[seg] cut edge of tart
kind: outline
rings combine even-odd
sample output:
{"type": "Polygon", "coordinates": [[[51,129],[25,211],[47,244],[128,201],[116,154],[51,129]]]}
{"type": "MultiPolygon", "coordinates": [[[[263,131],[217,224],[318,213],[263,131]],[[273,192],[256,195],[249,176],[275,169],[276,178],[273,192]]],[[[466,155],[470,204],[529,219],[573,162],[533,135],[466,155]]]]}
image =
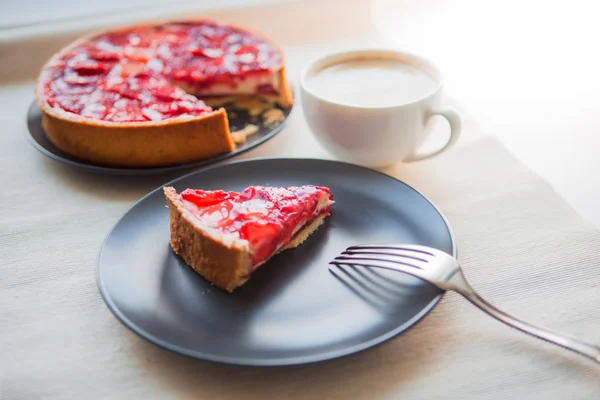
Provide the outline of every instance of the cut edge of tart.
{"type": "Polygon", "coordinates": [[[329,188],[307,185],[298,187],[275,188],[267,187],[249,187],[240,193],[216,191],[204,191],[188,189],[179,194],[171,187],[163,187],[170,216],[170,244],[173,250],[194,270],[212,284],[229,292],[244,284],[255,270],[281,251],[299,246],[322,224],[329,213],[333,200],[329,188]],[[202,204],[207,197],[209,205],[197,207],[196,203],[202,204]],[[195,194],[199,194],[200,202],[193,203],[195,194]],[[211,200],[212,193],[220,198],[216,200],[211,200]]]}
{"type": "MultiPolygon", "coordinates": [[[[284,55],[280,48],[266,36],[247,29],[228,24],[219,24],[207,19],[175,21],[151,24],[143,24],[102,31],[84,36],[57,52],[45,63],[36,82],[35,99],[42,112],[42,126],[49,140],[61,150],[79,159],[98,165],[128,168],[140,168],[168,166],[203,160],[234,151],[235,143],[230,131],[228,117],[224,108],[213,109],[203,101],[203,97],[225,96],[264,97],[286,108],[294,103],[292,91],[286,76],[284,55]],[[179,97],[173,101],[189,106],[191,111],[163,117],[155,112],[153,100],[148,103],[147,121],[131,120],[107,120],[106,115],[94,118],[94,107],[88,116],[81,110],[70,112],[57,102],[55,91],[48,86],[57,79],[66,79],[53,76],[56,65],[62,64],[59,69],[65,70],[67,62],[73,59],[64,58],[76,49],[85,48],[84,52],[97,50],[96,40],[106,36],[165,26],[189,24],[211,24],[215,26],[231,29],[234,34],[247,34],[260,45],[264,43],[277,58],[272,70],[266,70],[245,80],[242,75],[231,75],[233,88],[228,94],[227,85],[217,84],[203,88],[195,81],[188,85],[184,79],[174,78],[173,71],[177,72],[177,68],[171,68],[171,75],[167,76],[163,69],[154,76],[152,71],[141,79],[159,82],[159,90],[166,86],[170,93],[178,92],[179,97]],[[275,90],[277,94],[251,91],[259,87],[248,87],[249,82],[259,84],[263,79],[266,87],[275,90]],[[189,98],[183,97],[187,93],[189,98]]],[[[114,65],[119,65],[119,71],[127,69],[132,59],[127,52],[129,44],[125,44],[116,54],[121,58],[109,62],[112,68],[99,83],[106,86],[114,65]]],[[[122,76],[121,80],[137,76],[135,72],[122,76]]],[[[142,62],[144,71],[148,73],[148,60],[142,62]]],[[[103,100],[114,110],[116,102],[103,100]]],[[[76,75],[76,78],[85,83],[86,75],[76,75]]],[[[83,60],[84,66],[90,61],[89,57],[83,60]]],[[[188,65],[187,73],[194,73],[188,65]]]]}

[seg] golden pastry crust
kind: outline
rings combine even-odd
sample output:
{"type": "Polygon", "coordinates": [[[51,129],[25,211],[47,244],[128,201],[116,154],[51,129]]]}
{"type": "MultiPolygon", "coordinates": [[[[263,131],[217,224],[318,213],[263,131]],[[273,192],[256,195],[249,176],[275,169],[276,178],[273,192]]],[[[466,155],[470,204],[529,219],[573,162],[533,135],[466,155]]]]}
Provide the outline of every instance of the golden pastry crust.
{"type": "Polygon", "coordinates": [[[46,105],[42,110],[42,125],[49,140],[58,148],[80,159],[94,164],[113,167],[154,167],[175,165],[205,159],[233,151],[235,147],[229,131],[228,121],[224,108],[198,117],[186,119],[181,118],[154,122],[131,122],[123,124],[91,120],[76,120],[63,113],[58,113],[46,105]]]}

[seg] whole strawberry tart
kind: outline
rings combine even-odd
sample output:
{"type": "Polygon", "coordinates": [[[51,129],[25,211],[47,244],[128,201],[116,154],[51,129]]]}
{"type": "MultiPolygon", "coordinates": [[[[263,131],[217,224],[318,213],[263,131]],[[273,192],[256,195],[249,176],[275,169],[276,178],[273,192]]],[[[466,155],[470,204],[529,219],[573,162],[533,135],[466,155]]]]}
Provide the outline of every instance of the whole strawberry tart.
{"type": "Polygon", "coordinates": [[[282,52],[275,44],[265,37],[238,27],[222,25],[212,21],[203,20],[140,26],[110,31],[80,39],[53,56],[43,68],[36,86],[36,100],[42,111],[42,125],[47,136],[54,145],[74,157],[100,165],[124,167],[152,167],[173,165],[200,160],[233,151],[234,145],[225,108],[213,109],[202,100],[219,96],[242,96],[271,98],[283,107],[292,106],[293,98],[286,77],[282,52]]]}

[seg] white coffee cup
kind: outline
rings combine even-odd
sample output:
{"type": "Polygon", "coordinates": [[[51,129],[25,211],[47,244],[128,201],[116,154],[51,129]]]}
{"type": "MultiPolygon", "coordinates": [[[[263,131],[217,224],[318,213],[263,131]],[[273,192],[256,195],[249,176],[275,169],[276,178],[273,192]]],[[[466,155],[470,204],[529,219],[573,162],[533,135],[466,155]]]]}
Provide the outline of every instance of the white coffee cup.
{"type": "MultiPolygon", "coordinates": [[[[461,118],[453,108],[442,106],[442,78],[439,69],[430,62],[416,55],[394,50],[371,49],[371,50],[348,51],[329,55],[311,62],[301,73],[301,100],[305,116],[312,133],[317,139],[332,155],[341,160],[373,168],[385,167],[401,162],[411,162],[432,157],[448,149],[458,140],[461,130],[461,118]],[[418,69],[434,80],[433,90],[413,101],[379,105],[358,105],[327,99],[326,93],[316,91],[311,86],[309,80],[326,68],[349,61],[370,59],[400,61],[418,69]],[[427,127],[428,121],[433,117],[438,115],[447,119],[450,125],[451,133],[448,141],[440,149],[426,153],[419,152],[420,148],[429,134],[427,127]]],[[[369,90],[365,87],[364,96],[370,96],[369,90]]]]}

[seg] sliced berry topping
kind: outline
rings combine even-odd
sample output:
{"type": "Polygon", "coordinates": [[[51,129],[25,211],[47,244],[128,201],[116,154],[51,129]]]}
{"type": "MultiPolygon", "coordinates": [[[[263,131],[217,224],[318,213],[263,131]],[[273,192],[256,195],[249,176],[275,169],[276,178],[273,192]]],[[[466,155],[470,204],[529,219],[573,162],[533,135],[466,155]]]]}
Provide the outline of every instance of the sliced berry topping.
{"type": "Polygon", "coordinates": [[[248,241],[251,250],[253,265],[257,265],[271,257],[281,247],[287,245],[297,231],[322,213],[329,213],[329,203],[322,210],[318,207],[322,200],[332,200],[329,189],[323,187],[307,186],[278,188],[257,186],[247,188],[240,193],[220,191],[208,191],[187,189],[180,195],[189,210],[199,219],[213,228],[225,233],[238,233],[240,238],[248,241]]]}
{"type": "MultiPolygon", "coordinates": [[[[281,64],[281,55],[276,47],[257,36],[237,28],[220,25],[210,21],[184,22],[109,32],[61,54],[53,63],[45,68],[47,79],[43,88],[48,105],[87,117],[117,122],[156,121],[185,115],[196,116],[212,111],[201,100],[184,92],[176,85],[185,84],[200,89],[219,84],[235,88],[241,78],[251,75],[262,74],[278,68],[281,64]]],[[[257,89],[258,93],[266,94],[277,93],[271,85],[264,85],[257,89]]]]}

